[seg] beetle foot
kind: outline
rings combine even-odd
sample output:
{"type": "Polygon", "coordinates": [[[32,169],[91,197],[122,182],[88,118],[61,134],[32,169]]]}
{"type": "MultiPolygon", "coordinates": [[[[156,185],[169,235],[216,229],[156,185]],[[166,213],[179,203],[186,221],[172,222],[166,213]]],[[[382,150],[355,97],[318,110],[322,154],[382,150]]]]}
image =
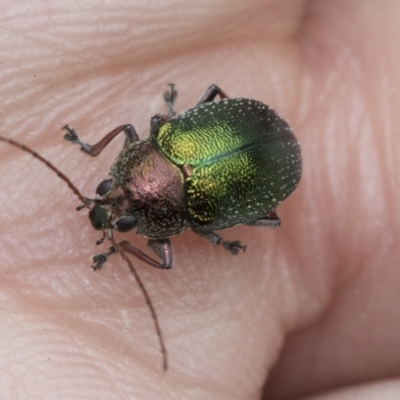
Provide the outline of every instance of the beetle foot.
{"type": "Polygon", "coordinates": [[[170,91],[165,91],[163,95],[165,101],[169,110],[168,113],[168,117],[171,118],[176,115],[175,111],[173,110],[174,102],[175,102],[178,95],[178,93],[175,89],[175,84],[171,83],[167,85],[170,87],[170,91]]]}
{"type": "Polygon", "coordinates": [[[236,255],[240,252],[238,251],[241,250],[245,253],[246,249],[247,246],[241,244],[240,241],[222,241],[222,243],[223,247],[231,253],[231,254],[236,255]]]}
{"type": "Polygon", "coordinates": [[[64,139],[72,142],[75,143],[81,144],[82,143],[79,138],[75,130],[76,129],[71,128],[67,123],[62,129],[67,131],[68,132],[64,134],[64,139]]]}
{"type": "Polygon", "coordinates": [[[96,271],[102,268],[104,264],[110,256],[112,254],[116,252],[115,248],[116,247],[112,246],[109,249],[109,251],[95,255],[94,254],[91,258],[92,265],[90,266],[92,267],[94,271],[96,271]]]}
{"type": "Polygon", "coordinates": [[[82,142],[76,132],[75,129],[71,128],[67,123],[62,129],[67,131],[68,132],[63,135],[64,139],[72,143],[76,144],[80,146],[82,151],[86,153],[90,154],[92,147],[91,145],[82,142]]]}

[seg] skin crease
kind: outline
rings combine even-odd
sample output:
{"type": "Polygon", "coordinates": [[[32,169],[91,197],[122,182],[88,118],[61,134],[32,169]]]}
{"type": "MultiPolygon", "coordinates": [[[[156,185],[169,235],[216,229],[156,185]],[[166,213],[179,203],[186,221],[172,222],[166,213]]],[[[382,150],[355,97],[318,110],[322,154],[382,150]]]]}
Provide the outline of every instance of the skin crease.
{"type": "MultiPolygon", "coordinates": [[[[1,18],[0,61],[1,134],[26,143],[59,167],[86,196],[92,196],[98,183],[104,179],[123,142],[121,137],[94,160],[60,139],[61,128],[66,122],[74,126],[86,142],[93,143],[119,124],[132,122],[142,139],[148,136],[150,116],[166,110],[161,95],[170,81],[176,83],[179,94],[177,110],[189,109],[213,82],[233,97],[249,97],[268,103],[289,121],[302,145],[304,168],[301,186],[278,210],[283,222],[279,231],[241,226],[220,233],[227,240],[239,239],[248,246],[246,253],[235,257],[189,232],[172,239],[175,258],[173,270],[159,271],[133,260],[154,302],[168,349],[170,367],[167,373],[162,372],[160,352],[151,317],[139,290],[121,257],[115,256],[96,274],[89,268],[89,256],[107,247],[93,244],[102,235],[91,228],[85,211],[73,211],[80,202],[54,174],[29,156],[2,143],[0,147],[1,172],[0,251],[0,385],[4,398],[55,399],[297,399],[390,399],[399,398],[400,324],[397,305],[400,300],[399,239],[399,142],[397,137],[399,94],[399,3],[347,0],[321,1],[204,1],[188,2],[147,2],[115,3],[25,2],[3,5],[1,18]]],[[[131,234],[119,235],[145,250],[145,240],[131,234]]]]}

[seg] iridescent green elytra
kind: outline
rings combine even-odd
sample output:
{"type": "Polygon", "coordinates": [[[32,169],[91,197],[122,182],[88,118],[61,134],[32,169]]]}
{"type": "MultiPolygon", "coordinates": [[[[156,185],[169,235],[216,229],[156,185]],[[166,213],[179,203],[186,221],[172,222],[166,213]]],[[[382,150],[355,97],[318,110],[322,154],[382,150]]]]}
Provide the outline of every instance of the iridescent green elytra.
{"type": "Polygon", "coordinates": [[[174,117],[159,128],[152,136],[162,151],[177,166],[188,165],[192,173],[185,179],[183,189],[187,211],[187,217],[192,227],[207,232],[254,221],[265,217],[295,189],[299,182],[301,174],[301,158],[300,147],[288,124],[266,105],[254,100],[238,98],[205,103],[174,117]]]}
{"type": "MultiPolygon", "coordinates": [[[[110,173],[111,178],[100,183],[96,190],[96,198],[90,201],[93,205],[88,216],[94,228],[105,232],[106,237],[112,237],[113,230],[124,232],[135,229],[137,234],[148,238],[148,246],[162,262],[140,255],[140,259],[158,268],[170,268],[173,263],[171,242],[169,238],[182,232],[189,228],[215,245],[221,245],[233,254],[246,248],[238,241],[225,241],[213,231],[241,224],[274,227],[280,226],[280,219],[274,210],[298,185],[301,175],[301,155],[298,143],[289,126],[275,111],[258,101],[240,98],[228,99],[224,92],[212,84],[195,107],[178,115],[174,113],[173,106],[177,93],[171,83],[171,90],[163,94],[169,109],[168,115],[157,115],[151,118],[151,131],[148,139],[140,140],[132,125],[124,125],[117,128],[104,137],[98,144],[91,146],[81,142],[73,129],[67,127],[66,139],[79,144],[83,151],[93,156],[98,155],[114,137],[123,131],[126,137],[123,149],[112,166],[110,173]],[[213,102],[217,94],[222,100],[213,102]]],[[[114,245],[110,251],[95,257],[95,268],[100,268],[109,255],[117,249],[114,245]]],[[[120,246],[127,252],[139,257],[133,246],[121,241],[120,246]]]]}

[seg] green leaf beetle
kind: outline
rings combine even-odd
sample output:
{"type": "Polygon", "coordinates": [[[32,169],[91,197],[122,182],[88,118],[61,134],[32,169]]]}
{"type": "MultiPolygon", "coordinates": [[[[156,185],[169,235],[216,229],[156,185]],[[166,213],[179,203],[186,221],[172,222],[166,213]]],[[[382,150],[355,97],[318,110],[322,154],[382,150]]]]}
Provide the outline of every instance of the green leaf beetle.
{"type": "MultiPolygon", "coordinates": [[[[170,83],[170,91],[163,93],[169,109],[168,115],[158,114],[151,118],[150,137],[141,141],[131,124],[118,127],[93,146],[83,143],[72,128],[66,125],[66,139],[81,146],[81,151],[96,157],[119,132],[125,132],[125,142],[122,150],[111,168],[110,178],[100,183],[96,190],[96,198],[85,203],[87,205],[93,204],[88,216],[94,229],[105,231],[110,238],[113,230],[125,232],[136,228],[137,234],[148,238],[148,246],[161,261],[142,260],[158,268],[171,268],[173,264],[173,255],[170,238],[189,228],[215,245],[221,245],[233,254],[246,248],[239,241],[225,242],[215,231],[241,224],[274,227],[280,226],[280,220],[275,211],[276,207],[297,187],[301,176],[301,154],[299,145],[289,125],[272,109],[258,101],[240,98],[228,99],[224,92],[215,85],[211,85],[195,107],[178,115],[172,110],[177,94],[174,85],[170,83]],[[217,102],[213,101],[218,94],[222,100],[217,102]]],[[[109,255],[116,250],[114,245],[109,252],[94,256],[95,268],[100,268],[109,255]]],[[[127,252],[132,253],[132,246],[122,241],[121,245],[127,252]]]]}
{"type": "Polygon", "coordinates": [[[215,231],[242,224],[277,228],[281,225],[276,210],[277,206],[295,190],[301,178],[302,164],[300,147],[289,125],[271,108],[258,101],[242,98],[229,99],[217,85],[211,85],[193,108],[176,116],[173,108],[177,95],[174,84],[170,84],[170,89],[163,94],[168,107],[168,115],[157,114],[150,119],[150,137],[142,141],[131,124],[117,127],[94,145],[83,143],[73,129],[66,125],[64,139],[79,145],[82,151],[91,156],[97,156],[122,131],[125,135],[124,147],[111,167],[110,177],[97,186],[95,199],[85,198],[68,178],[48,161],[25,145],[1,136],[0,139],[31,154],[45,164],[63,179],[82,203],[77,209],[89,208],[89,220],[95,229],[103,231],[103,236],[96,244],[101,244],[106,237],[112,244],[107,251],[92,257],[94,270],[100,269],[112,253],[119,252],[128,265],[145,297],[153,318],[163,356],[163,367],[167,370],[167,354],[157,316],[147,291],[126,252],[156,268],[167,269],[173,266],[173,254],[170,238],[189,229],[215,245],[221,245],[233,255],[247,248],[238,241],[224,241],[215,231]],[[127,232],[134,229],[140,235],[148,238],[148,247],[156,254],[158,261],[150,257],[127,241],[115,242],[113,231],[127,232]],[[214,101],[217,95],[221,101],[214,101]]]}

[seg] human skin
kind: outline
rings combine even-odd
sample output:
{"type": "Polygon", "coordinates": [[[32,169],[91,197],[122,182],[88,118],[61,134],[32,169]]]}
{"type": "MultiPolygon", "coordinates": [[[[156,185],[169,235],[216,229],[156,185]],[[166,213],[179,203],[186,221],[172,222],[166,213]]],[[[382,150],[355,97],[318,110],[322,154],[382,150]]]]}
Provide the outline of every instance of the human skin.
{"type": "MultiPolygon", "coordinates": [[[[0,243],[0,388],[4,399],[287,399],[306,398],[331,400],[399,398],[400,346],[399,180],[398,104],[400,99],[399,2],[343,0],[299,1],[218,1],[152,3],[146,1],[99,3],[21,1],[2,5],[0,45],[0,80],[1,118],[0,133],[29,145],[55,164],[89,198],[100,181],[104,179],[124,140],[118,138],[95,160],[60,139],[62,125],[69,123],[91,144],[118,125],[132,122],[142,139],[148,136],[150,116],[166,110],[161,94],[172,81],[179,91],[177,110],[191,108],[210,83],[218,84],[229,96],[259,99],[273,107],[291,124],[302,146],[303,174],[299,188],[278,210],[283,225],[277,230],[241,226],[220,233],[224,238],[244,242],[248,251],[235,257],[189,232],[172,239],[175,257],[173,270],[160,271],[133,260],[151,296],[160,321],[169,356],[169,372],[163,372],[157,338],[148,308],[124,261],[117,254],[96,274],[89,266],[89,256],[108,247],[94,245],[101,235],[90,227],[86,211],[74,211],[79,202],[60,179],[33,158],[1,142],[0,243]]],[[[132,233],[119,236],[145,250],[146,241],[132,233]]]]}

